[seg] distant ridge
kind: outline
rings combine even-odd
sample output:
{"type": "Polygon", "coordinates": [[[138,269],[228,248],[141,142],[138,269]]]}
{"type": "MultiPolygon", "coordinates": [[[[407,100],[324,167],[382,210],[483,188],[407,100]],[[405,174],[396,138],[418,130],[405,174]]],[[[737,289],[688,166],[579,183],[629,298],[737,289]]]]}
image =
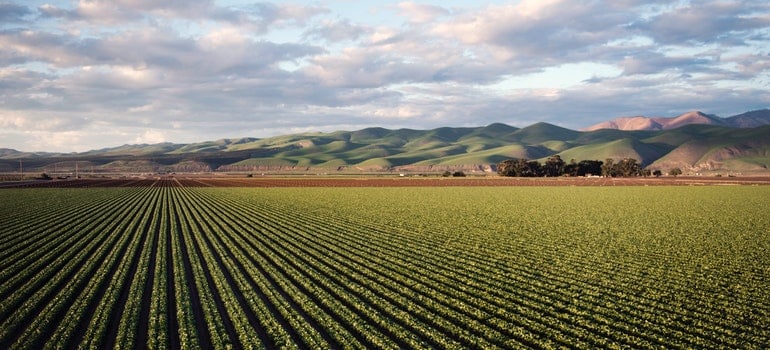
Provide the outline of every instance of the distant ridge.
{"type": "Polygon", "coordinates": [[[752,128],[764,125],[770,124],[770,109],[764,109],[747,112],[727,118],[726,119],[730,125],[734,127],[745,128],[752,128]]]}
{"type": "Polygon", "coordinates": [[[600,123],[581,129],[581,131],[591,131],[603,129],[610,129],[631,131],[634,130],[668,130],[673,129],[687,125],[696,124],[715,125],[739,128],[751,128],[770,124],[770,110],[764,109],[749,112],[727,118],[721,118],[717,116],[705,114],[699,111],[693,111],[685,113],[675,117],[647,117],[643,116],[625,117],[621,117],[600,123]]]}
{"type": "Polygon", "coordinates": [[[488,173],[495,172],[497,163],[512,158],[543,159],[558,154],[564,161],[597,160],[635,158],[649,169],[666,171],[677,166],[687,173],[770,173],[770,110],[759,110],[724,119],[699,112],[689,112],[673,118],[620,118],[608,127],[589,131],[577,131],[543,122],[520,128],[498,123],[480,127],[442,127],[429,130],[370,128],[352,131],[318,132],[284,135],[260,139],[247,137],[182,144],[169,143],[128,145],[79,153],[32,153],[0,148],[0,172],[11,177],[18,172],[22,162],[25,174],[53,173],[58,176],[72,174],[76,168],[95,174],[145,174],[193,172],[240,172],[244,173],[281,172],[440,172],[451,170],[488,173]],[[621,130],[633,126],[634,130],[621,130]]]}

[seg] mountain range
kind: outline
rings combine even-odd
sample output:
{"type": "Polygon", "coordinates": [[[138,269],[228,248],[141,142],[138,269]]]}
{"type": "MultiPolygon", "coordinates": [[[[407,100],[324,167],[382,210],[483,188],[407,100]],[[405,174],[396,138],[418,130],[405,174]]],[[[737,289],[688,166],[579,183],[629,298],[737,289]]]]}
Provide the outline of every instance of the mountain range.
{"type": "Polygon", "coordinates": [[[698,112],[689,112],[673,118],[651,118],[643,117],[621,118],[578,131],[542,122],[522,128],[497,123],[481,127],[443,127],[429,130],[370,128],[354,131],[340,131],[328,133],[302,133],[260,139],[247,137],[186,144],[169,143],[130,145],[78,153],[29,153],[0,148],[0,172],[13,173],[22,169],[27,173],[71,174],[75,172],[96,174],[105,173],[209,172],[371,172],[390,171],[437,172],[451,170],[478,172],[494,172],[497,163],[510,158],[544,159],[557,153],[565,161],[635,158],[648,168],[666,171],[677,166],[688,173],[744,173],[767,172],[770,165],[770,110],[764,109],[724,119],[698,112]]]}
{"type": "Polygon", "coordinates": [[[591,131],[603,129],[630,130],[663,130],[674,129],[685,125],[696,124],[716,125],[739,128],[751,128],[760,126],[770,124],[770,110],[764,109],[749,112],[726,118],[721,118],[717,116],[705,114],[699,111],[693,111],[685,113],[675,117],[647,117],[643,116],[625,117],[621,117],[608,121],[602,122],[586,128],[581,129],[581,131],[591,131]]]}

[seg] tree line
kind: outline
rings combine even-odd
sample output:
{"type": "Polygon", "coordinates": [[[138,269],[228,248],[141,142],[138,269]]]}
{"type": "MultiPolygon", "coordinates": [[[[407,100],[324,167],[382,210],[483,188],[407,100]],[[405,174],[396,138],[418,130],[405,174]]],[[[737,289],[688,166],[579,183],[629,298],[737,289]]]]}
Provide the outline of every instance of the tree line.
{"type": "Polygon", "coordinates": [[[568,163],[561,159],[560,155],[553,155],[541,164],[538,160],[518,159],[508,159],[497,164],[497,173],[502,176],[521,177],[546,177],[569,176],[587,176],[594,175],[608,177],[623,177],[663,175],[658,169],[654,172],[648,169],[644,169],[639,161],[633,158],[626,158],[616,161],[610,157],[604,161],[596,160],[582,160],[578,162],[573,159],[568,163]]]}

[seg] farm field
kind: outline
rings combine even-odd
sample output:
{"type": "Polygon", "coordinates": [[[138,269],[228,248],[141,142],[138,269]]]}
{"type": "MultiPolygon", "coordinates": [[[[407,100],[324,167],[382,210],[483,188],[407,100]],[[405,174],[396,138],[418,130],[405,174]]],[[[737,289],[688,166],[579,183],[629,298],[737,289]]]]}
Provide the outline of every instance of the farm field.
{"type": "Polygon", "coordinates": [[[1,189],[0,197],[0,348],[253,348],[490,348],[768,348],[770,339],[770,186],[435,186],[207,187],[205,180],[162,179],[117,187],[106,184],[94,187],[1,189]]]}

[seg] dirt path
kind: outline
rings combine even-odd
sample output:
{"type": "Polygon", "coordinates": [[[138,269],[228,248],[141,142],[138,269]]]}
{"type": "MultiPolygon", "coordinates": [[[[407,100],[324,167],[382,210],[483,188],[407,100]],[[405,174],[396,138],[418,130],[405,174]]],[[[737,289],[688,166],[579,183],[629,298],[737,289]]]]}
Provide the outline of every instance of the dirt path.
{"type": "Polygon", "coordinates": [[[556,178],[513,178],[492,176],[486,177],[447,178],[437,177],[380,177],[376,176],[324,177],[269,177],[239,178],[223,176],[178,176],[158,178],[141,181],[125,179],[95,180],[82,179],[29,182],[21,183],[17,186],[5,186],[1,188],[26,188],[51,187],[58,188],[146,186],[152,184],[159,186],[171,185],[189,187],[439,187],[462,186],[682,186],[705,185],[770,185],[770,177],[665,177],[603,178],[599,177],[585,178],[560,177],[556,178]]]}

